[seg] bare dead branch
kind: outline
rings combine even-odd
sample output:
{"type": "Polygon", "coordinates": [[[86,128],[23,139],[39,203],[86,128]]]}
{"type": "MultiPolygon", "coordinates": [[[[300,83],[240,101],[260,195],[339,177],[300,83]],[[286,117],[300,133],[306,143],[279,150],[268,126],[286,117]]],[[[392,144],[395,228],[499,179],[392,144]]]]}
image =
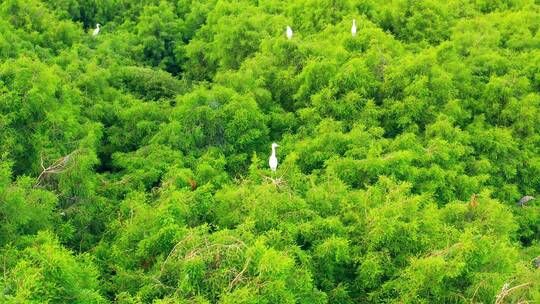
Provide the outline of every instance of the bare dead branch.
{"type": "Polygon", "coordinates": [[[496,297],[496,301],[495,304],[502,304],[505,297],[514,291],[520,288],[522,288],[532,284],[531,282],[527,282],[507,289],[505,288],[504,287],[501,291],[496,297]]]}
{"type": "Polygon", "coordinates": [[[45,169],[43,157],[44,156],[40,155],[40,166],[42,167],[42,171],[37,178],[36,185],[35,183],[34,188],[38,187],[49,175],[62,173],[66,170],[67,166],[72,158],[73,155],[79,151],[77,149],[69,154],[56,160],[49,166],[45,169]]]}
{"type": "Polygon", "coordinates": [[[483,279],[481,282],[480,280],[480,282],[475,289],[475,290],[470,301],[471,304],[475,303],[474,302],[474,299],[476,296],[478,292],[480,287],[485,283],[483,279]]]}
{"type": "Polygon", "coordinates": [[[190,233],[190,234],[178,242],[177,242],[168,255],[162,264],[160,271],[160,275],[161,275],[164,269],[166,263],[168,262],[169,258],[170,258],[176,254],[176,251],[178,247],[179,246],[185,242],[193,238],[194,234],[192,233],[190,233]]]}
{"type": "Polygon", "coordinates": [[[247,269],[251,261],[250,257],[247,258],[242,270],[241,270],[229,284],[228,288],[228,292],[230,292],[241,278],[247,269]]]}

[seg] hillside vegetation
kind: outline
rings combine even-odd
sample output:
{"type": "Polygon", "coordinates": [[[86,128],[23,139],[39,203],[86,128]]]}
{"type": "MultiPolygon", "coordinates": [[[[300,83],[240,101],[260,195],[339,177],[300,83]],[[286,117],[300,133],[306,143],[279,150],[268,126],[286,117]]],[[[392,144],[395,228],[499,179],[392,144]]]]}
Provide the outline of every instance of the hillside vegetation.
{"type": "Polygon", "coordinates": [[[0,303],[51,303],[262,304],[443,303],[540,303],[540,215],[540,2],[536,0],[294,0],[1,0],[0,5],[0,283],[0,303]],[[267,166],[273,141],[277,143],[278,169],[274,173],[267,166]],[[539,196],[522,206],[515,204],[525,195],[539,196]],[[357,21],[357,35],[351,35],[352,19],[357,21]],[[293,28],[292,40],[285,37],[286,26],[293,28]],[[97,22],[101,24],[99,35],[92,36],[97,22]]]}

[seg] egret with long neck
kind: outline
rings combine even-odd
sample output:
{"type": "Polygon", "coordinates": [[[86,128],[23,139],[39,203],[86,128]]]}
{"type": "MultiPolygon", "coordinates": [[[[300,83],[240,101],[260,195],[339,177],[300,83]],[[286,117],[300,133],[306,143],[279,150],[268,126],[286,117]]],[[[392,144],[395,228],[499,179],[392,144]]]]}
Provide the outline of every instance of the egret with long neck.
{"type": "Polygon", "coordinates": [[[100,31],[100,24],[98,23],[97,22],[96,27],[93,32],[92,35],[93,37],[94,35],[94,37],[98,35],[100,31]]]}
{"type": "Polygon", "coordinates": [[[269,159],[269,163],[270,169],[274,172],[276,172],[278,161],[276,155],[276,148],[280,146],[274,142],[271,147],[272,148],[272,152],[270,157],[269,159]]]}
{"type": "Polygon", "coordinates": [[[351,29],[351,33],[353,37],[355,37],[357,33],[356,21],[354,18],[353,21],[351,29]]]}

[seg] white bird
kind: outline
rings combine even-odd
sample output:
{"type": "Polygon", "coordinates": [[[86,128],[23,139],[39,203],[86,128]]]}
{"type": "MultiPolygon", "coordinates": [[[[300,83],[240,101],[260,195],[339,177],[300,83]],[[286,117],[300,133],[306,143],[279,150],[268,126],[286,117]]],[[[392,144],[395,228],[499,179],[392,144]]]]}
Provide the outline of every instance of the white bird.
{"type": "Polygon", "coordinates": [[[98,22],[96,25],[96,30],[95,28],[92,34],[93,37],[94,35],[94,37],[98,35],[100,31],[100,25],[98,22]]]}
{"type": "Polygon", "coordinates": [[[357,32],[356,21],[354,18],[353,21],[351,31],[353,37],[356,36],[357,32]]]}
{"type": "Polygon", "coordinates": [[[293,32],[290,26],[287,26],[286,31],[286,35],[289,40],[292,39],[293,33],[293,32]]]}
{"type": "Polygon", "coordinates": [[[272,143],[272,153],[269,159],[269,163],[270,169],[274,172],[275,172],[277,168],[278,162],[276,155],[276,147],[279,147],[279,145],[275,143],[272,143]]]}

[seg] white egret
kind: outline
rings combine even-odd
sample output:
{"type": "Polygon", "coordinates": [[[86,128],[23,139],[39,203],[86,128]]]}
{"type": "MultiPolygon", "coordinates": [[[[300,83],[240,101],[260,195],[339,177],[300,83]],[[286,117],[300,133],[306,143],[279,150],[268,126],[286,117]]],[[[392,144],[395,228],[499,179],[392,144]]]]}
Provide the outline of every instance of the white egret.
{"type": "Polygon", "coordinates": [[[272,153],[269,159],[269,163],[270,169],[274,172],[275,172],[277,168],[278,162],[276,155],[276,147],[279,147],[279,145],[275,143],[272,143],[272,153]]]}
{"type": "Polygon", "coordinates": [[[94,37],[98,35],[100,31],[100,26],[102,26],[98,23],[97,22],[96,27],[93,32],[92,35],[93,37],[94,35],[94,37]]]}
{"type": "Polygon", "coordinates": [[[353,21],[351,31],[353,37],[356,36],[357,32],[356,21],[354,18],[353,21]]]}
{"type": "Polygon", "coordinates": [[[286,31],[286,35],[289,40],[292,39],[293,33],[293,32],[290,26],[287,26],[286,31]]]}

